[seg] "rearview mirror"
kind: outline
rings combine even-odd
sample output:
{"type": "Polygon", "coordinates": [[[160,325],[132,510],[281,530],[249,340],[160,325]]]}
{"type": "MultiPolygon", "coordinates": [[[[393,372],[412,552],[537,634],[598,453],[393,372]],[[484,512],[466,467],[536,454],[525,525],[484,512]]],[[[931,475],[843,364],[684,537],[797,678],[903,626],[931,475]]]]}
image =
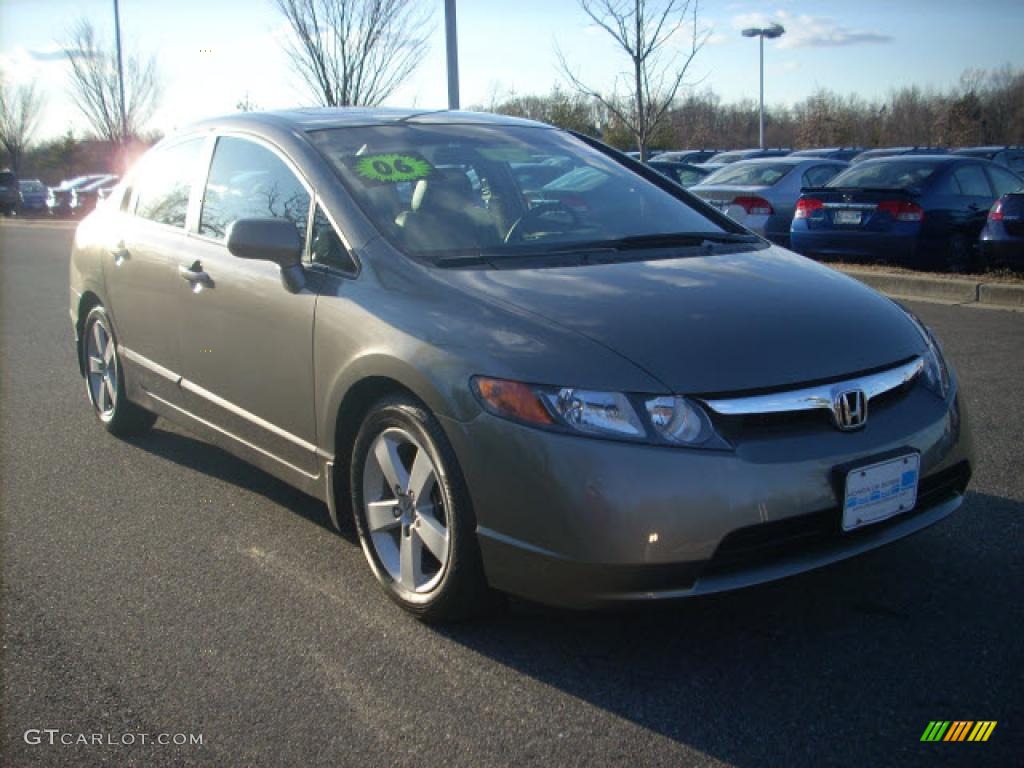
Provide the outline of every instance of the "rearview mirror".
{"type": "Polygon", "coordinates": [[[305,286],[304,274],[301,264],[303,245],[295,225],[289,220],[278,218],[250,218],[236,220],[229,225],[226,236],[226,245],[229,252],[238,258],[271,261],[279,265],[283,284],[290,292],[297,292],[305,286]]]}

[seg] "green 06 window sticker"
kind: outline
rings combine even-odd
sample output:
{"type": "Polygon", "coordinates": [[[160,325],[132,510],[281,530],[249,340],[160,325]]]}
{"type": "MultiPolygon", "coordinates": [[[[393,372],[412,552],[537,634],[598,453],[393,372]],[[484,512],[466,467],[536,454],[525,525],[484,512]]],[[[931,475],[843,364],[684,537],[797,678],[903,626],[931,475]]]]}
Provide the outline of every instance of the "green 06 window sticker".
{"type": "Polygon", "coordinates": [[[433,171],[433,166],[420,155],[411,153],[388,153],[358,156],[350,159],[350,166],[357,175],[366,180],[378,183],[393,183],[413,181],[428,177],[433,171]]]}

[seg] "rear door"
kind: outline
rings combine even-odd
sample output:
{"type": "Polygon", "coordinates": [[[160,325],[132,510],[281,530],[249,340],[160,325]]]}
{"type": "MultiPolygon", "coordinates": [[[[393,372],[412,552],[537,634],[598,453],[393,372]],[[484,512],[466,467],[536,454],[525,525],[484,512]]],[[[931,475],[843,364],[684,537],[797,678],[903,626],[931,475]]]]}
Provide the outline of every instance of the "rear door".
{"type": "Polygon", "coordinates": [[[177,378],[183,368],[176,320],[183,308],[175,268],[178,260],[187,247],[185,230],[191,195],[197,184],[205,137],[197,136],[161,146],[152,151],[132,175],[131,187],[125,191],[120,212],[110,216],[105,251],[102,255],[108,310],[112,317],[132,386],[139,386],[165,400],[177,402],[177,378]]]}
{"type": "Polygon", "coordinates": [[[180,296],[184,310],[180,318],[184,380],[182,386],[189,410],[222,432],[275,461],[275,467],[299,483],[317,474],[312,345],[317,275],[307,270],[307,287],[293,294],[283,286],[279,267],[272,262],[239,259],[227,251],[224,235],[233,221],[244,218],[281,218],[293,222],[305,243],[313,194],[310,185],[281,151],[256,137],[228,134],[217,137],[195,231],[189,235],[189,249],[177,259],[175,295],[180,296]]]}
{"type": "Polygon", "coordinates": [[[972,241],[977,238],[985,223],[988,211],[995,199],[994,192],[984,169],[979,162],[957,167],[952,175],[960,192],[960,205],[955,217],[956,227],[972,241]]]}

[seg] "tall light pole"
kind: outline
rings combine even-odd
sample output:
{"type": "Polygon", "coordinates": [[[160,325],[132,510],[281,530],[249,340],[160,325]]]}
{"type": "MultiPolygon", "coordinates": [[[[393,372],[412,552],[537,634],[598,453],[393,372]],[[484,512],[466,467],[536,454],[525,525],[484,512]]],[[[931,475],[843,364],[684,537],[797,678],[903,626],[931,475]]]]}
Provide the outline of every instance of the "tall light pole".
{"type": "Polygon", "coordinates": [[[764,41],[766,37],[770,39],[780,37],[786,31],[782,25],[775,23],[769,27],[759,28],[749,28],[742,30],[742,35],[746,37],[758,37],[760,50],[760,104],[759,127],[759,147],[763,149],[765,145],[764,134],[764,41]]]}
{"type": "Polygon", "coordinates": [[[122,142],[127,141],[127,124],[125,106],[124,83],[121,38],[120,29],[119,6],[118,0],[114,0],[115,35],[118,75],[119,95],[119,108],[122,132],[122,142]]]}
{"type": "Polygon", "coordinates": [[[456,0],[445,0],[445,17],[447,60],[448,92],[448,109],[455,110],[460,109],[459,90],[458,59],[458,50],[456,24],[456,0]]]}

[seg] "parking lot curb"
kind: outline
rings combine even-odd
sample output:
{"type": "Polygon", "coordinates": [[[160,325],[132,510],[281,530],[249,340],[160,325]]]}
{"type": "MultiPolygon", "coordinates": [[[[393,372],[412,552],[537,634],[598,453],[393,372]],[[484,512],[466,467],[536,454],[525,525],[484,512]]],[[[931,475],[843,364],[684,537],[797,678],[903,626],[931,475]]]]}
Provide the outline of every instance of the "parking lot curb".
{"type": "Polygon", "coordinates": [[[988,305],[1024,309],[1024,285],[999,283],[981,283],[979,287],[979,302],[988,305]]]}
{"type": "Polygon", "coordinates": [[[997,307],[1024,309],[1024,284],[998,283],[956,278],[943,278],[844,268],[843,272],[888,295],[964,304],[975,304],[997,307]]]}

